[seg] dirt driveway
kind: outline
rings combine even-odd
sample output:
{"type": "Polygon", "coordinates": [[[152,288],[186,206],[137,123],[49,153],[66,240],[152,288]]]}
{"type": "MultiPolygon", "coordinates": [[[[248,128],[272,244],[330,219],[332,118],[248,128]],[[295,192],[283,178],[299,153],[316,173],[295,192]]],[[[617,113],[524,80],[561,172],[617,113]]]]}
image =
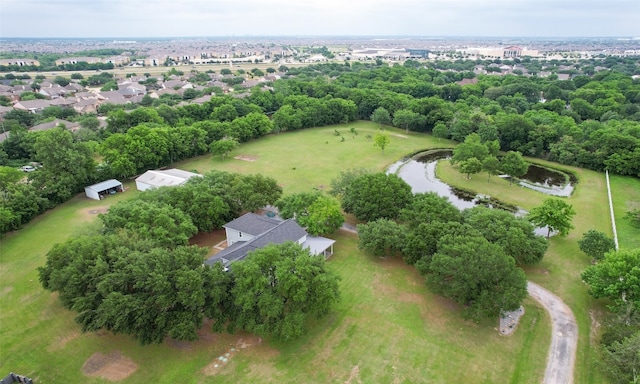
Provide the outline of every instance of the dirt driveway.
{"type": "Polygon", "coordinates": [[[561,299],[535,283],[528,281],[528,292],[531,297],[538,302],[549,312],[552,322],[552,338],[547,360],[547,366],[545,372],[543,384],[569,384],[573,383],[573,374],[576,355],[578,336],[578,330],[574,316],[571,310],[561,299]]]}

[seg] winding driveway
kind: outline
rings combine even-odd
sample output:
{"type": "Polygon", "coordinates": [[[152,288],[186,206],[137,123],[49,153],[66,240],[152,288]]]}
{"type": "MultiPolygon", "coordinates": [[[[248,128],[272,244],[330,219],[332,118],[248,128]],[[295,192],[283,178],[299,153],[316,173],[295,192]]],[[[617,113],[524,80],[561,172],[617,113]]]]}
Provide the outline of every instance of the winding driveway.
{"type": "Polygon", "coordinates": [[[578,330],[574,315],[571,310],[561,299],[542,287],[530,281],[528,283],[528,292],[531,297],[542,305],[550,313],[552,324],[552,336],[543,383],[546,384],[568,384],[573,383],[573,374],[576,355],[578,336],[578,330]]]}

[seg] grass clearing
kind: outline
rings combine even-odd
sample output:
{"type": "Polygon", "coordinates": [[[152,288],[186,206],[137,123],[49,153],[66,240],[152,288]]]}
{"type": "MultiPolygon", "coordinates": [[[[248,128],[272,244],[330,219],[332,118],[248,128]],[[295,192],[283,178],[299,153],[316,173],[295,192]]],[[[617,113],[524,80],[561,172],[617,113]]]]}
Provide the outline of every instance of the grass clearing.
{"type": "Polygon", "coordinates": [[[612,197],[620,249],[633,249],[640,248],[640,228],[634,227],[629,219],[624,218],[627,212],[636,209],[640,209],[640,179],[615,175],[610,175],[610,181],[612,192],[612,197]]]}
{"type": "MultiPolygon", "coordinates": [[[[73,320],[74,314],[62,308],[55,294],[43,290],[38,281],[36,268],[44,264],[46,253],[52,245],[85,230],[97,219],[96,213],[114,203],[136,195],[135,187],[130,181],[128,191],[101,201],[93,201],[80,196],[38,217],[22,229],[0,240],[0,338],[0,371],[14,372],[29,376],[40,382],[71,382],[104,383],[104,379],[86,376],[81,372],[85,362],[97,353],[107,356],[120,356],[138,368],[121,383],[155,382],[159,383],[190,382],[196,383],[277,382],[325,383],[330,382],[484,382],[539,383],[543,377],[550,337],[550,322],[546,313],[531,298],[524,301],[526,311],[516,332],[510,337],[499,336],[497,319],[477,323],[461,320],[459,307],[450,301],[429,293],[417,272],[397,258],[382,259],[362,254],[357,248],[356,236],[346,233],[336,233],[337,245],[327,267],[341,275],[342,301],[331,315],[317,322],[308,334],[292,342],[282,343],[259,339],[247,334],[212,334],[203,326],[201,340],[191,343],[170,341],[161,345],[141,346],[128,337],[102,332],[82,333],[73,320]],[[215,368],[215,359],[236,348],[229,362],[215,368]]],[[[408,139],[393,136],[384,154],[364,137],[375,132],[377,126],[366,122],[279,134],[241,145],[230,157],[244,155],[256,157],[255,161],[213,159],[206,155],[173,166],[203,172],[215,169],[272,176],[282,183],[286,193],[328,188],[329,183],[342,169],[363,167],[380,170],[406,155],[421,149],[449,147],[452,143],[411,132],[408,139]],[[352,126],[360,133],[354,138],[349,131],[352,126]],[[341,131],[345,141],[334,135],[334,129],[341,131]]],[[[555,239],[543,263],[527,270],[529,277],[562,297],[575,312],[581,331],[575,382],[586,383],[602,382],[592,366],[589,342],[589,309],[593,304],[575,276],[589,260],[577,250],[575,240],[594,223],[606,230],[607,206],[585,209],[588,200],[599,201],[605,178],[593,172],[577,170],[582,183],[571,200],[578,213],[574,222],[577,228],[565,239],[555,239]]],[[[479,175],[473,178],[490,185],[499,180],[493,177],[490,183],[479,175]]],[[[502,189],[506,196],[513,195],[507,184],[502,189]]],[[[402,136],[405,131],[391,130],[402,136]]],[[[455,180],[457,170],[449,176],[455,180]]]]}

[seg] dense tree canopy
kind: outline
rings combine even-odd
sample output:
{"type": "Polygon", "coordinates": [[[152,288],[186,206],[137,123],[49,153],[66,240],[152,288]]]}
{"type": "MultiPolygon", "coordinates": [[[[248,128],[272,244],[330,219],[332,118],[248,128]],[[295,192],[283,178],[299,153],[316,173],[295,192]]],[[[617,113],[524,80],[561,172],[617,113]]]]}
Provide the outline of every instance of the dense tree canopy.
{"type": "MultiPolygon", "coordinates": [[[[215,309],[223,307],[230,276],[219,267],[210,268],[201,266],[206,250],[195,247],[157,248],[154,243],[125,235],[107,235],[109,236],[79,237],[53,247],[47,255],[47,261],[44,267],[39,268],[40,281],[45,289],[57,292],[63,305],[77,313],[76,321],[81,324],[84,331],[106,330],[131,335],[143,344],[162,342],[167,336],[180,340],[195,340],[204,317],[223,316],[223,311],[215,309]]],[[[215,321],[224,322],[224,317],[216,317],[215,321]]]]}
{"type": "Polygon", "coordinates": [[[368,221],[372,221],[381,218],[393,219],[398,217],[401,209],[411,202],[412,196],[411,187],[399,177],[394,174],[374,173],[376,174],[366,174],[359,176],[351,181],[346,187],[342,200],[342,206],[345,212],[354,214],[359,220],[368,221]]]}
{"type": "Polygon", "coordinates": [[[307,319],[320,317],[329,313],[332,307],[340,298],[338,287],[338,276],[325,269],[323,256],[311,256],[308,249],[304,249],[298,244],[290,242],[278,245],[269,245],[253,252],[243,261],[235,263],[232,268],[235,279],[235,284],[232,290],[235,304],[238,308],[238,315],[234,320],[232,326],[263,336],[271,336],[279,339],[288,340],[304,333],[307,319]]]}
{"type": "Polygon", "coordinates": [[[582,279],[589,285],[589,293],[596,298],[609,298],[613,303],[612,307],[615,312],[632,310],[634,312],[640,311],[640,249],[633,250],[622,250],[615,252],[610,252],[605,255],[604,259],[597,264],[589,266],[582,275],[582,279]]]}
{"type": "Polygon", "coordinates": [[[428,285],[436,292],[452,299],[466,307],[465,311],[472,318],[476,319],[483,316],[497,316],[501,311],[516,310],[527,294],[526,279],[523,271],[515,266],[515,261],[504,253],[500,246],[489,243],[484,237],[464,236],[445,236],[438,242],[438,250],[433,256],[430,266],[430,272],[426,277],[428,285]]]}

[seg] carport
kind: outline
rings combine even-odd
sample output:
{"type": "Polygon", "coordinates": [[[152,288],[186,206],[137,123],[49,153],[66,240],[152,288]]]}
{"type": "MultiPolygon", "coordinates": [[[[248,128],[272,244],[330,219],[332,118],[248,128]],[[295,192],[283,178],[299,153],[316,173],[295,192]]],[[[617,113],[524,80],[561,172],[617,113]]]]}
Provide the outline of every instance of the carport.
{"type": "Polygon", "coordinates": [[[118,192],[123,192],[124,190],[123,184],[119,181],[115,179],[111,179],[84,188],[85,190],[86,196],[92,199],[99,200],[103,199],[105,196],[117,193],[118,192]]]}

